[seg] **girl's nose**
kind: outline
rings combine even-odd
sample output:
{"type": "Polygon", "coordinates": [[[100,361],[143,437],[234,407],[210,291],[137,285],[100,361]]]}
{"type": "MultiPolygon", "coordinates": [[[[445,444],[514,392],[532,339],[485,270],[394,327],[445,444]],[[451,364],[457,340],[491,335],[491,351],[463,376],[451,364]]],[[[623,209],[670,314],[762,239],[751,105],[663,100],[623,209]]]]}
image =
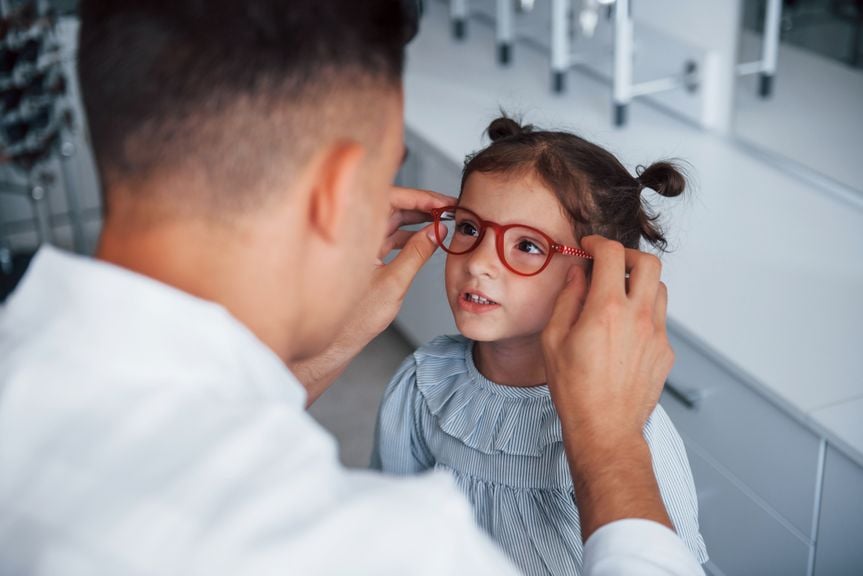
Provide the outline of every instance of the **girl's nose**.
{"type": "Polygon", "coordinates": [[[498,256],[495,241],[495,230],[488,229],[478,246],[466,255],[468,257],[467,264],[468,270],[472,276],[479,276],[496,277],[500,270],[501,263],[498,256]]]}

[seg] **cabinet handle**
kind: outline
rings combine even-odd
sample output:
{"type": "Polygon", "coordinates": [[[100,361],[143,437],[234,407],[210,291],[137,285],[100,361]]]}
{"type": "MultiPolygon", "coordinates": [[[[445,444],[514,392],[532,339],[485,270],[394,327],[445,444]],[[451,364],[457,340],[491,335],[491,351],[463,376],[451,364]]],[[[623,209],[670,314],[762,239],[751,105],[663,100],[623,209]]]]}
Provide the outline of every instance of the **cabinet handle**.
{"type": "Polygon", "coordinates": [[[665,390],[673,397],[687,408],[687,409],[694,410],[698,408],[702,399],[702,393],[697,390],[678,386],[667,380],[665,383],[665,390]]]}

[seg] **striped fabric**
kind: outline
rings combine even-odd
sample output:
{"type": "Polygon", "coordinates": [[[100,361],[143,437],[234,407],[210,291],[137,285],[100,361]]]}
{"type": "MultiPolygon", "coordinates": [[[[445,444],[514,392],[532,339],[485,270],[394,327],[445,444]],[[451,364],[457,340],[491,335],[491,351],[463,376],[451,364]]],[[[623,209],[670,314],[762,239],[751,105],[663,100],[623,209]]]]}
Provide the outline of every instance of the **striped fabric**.
{"type": "MultiPolygon", "coordinates": [[[[419,349],[404,362],[386,389],[379,415],[371,467],[390,473],[405,476],[431,469],[449,470],[472,505],[477,521],[526,574],[580,575],[583,556],[578,510],[574,503],[572,483],[563,448],[561,427],[546,386],[520,388],[495,384],[480,374],[472,360],[472,342],[460,336],[440,336],[419,349]]],[[[682,441],[662,407],[657,407],[643,431],[650,448],[662,498],[678,534],[702,564],[708,559],[698,523],[698,506],[690,468],[682,441]]]]}

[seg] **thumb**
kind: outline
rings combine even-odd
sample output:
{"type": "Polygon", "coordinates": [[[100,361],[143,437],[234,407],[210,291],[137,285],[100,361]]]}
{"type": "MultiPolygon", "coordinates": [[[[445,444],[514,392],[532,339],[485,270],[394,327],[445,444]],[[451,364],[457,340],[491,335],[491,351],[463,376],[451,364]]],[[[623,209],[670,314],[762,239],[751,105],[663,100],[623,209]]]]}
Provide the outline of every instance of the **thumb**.
{"type": "Polygon", "coordinates": [[[559,294],[551,317],[545,329],[546,337],[555,340],[560,340],[567,334],[580,315],[585,303],[587,291],[587,281],[585,272],[581,267],[573,266],[568,275],[568,282],[559,294]]]}
{"type": "Polygon", "coordinates": [[[384,267],[384,273],[392,279],[400,288],[402,293],[406,292],[415,276],[436,250],[437,244],[434,238],[434,224],[431,224],[414,233],[394,259],[384,267]]]}

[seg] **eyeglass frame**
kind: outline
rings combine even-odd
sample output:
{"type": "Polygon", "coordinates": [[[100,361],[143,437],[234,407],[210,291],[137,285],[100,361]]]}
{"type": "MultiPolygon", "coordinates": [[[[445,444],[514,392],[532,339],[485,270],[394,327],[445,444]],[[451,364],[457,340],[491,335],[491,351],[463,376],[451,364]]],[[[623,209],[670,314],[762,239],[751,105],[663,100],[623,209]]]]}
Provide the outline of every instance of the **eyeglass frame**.
{"type": "Polygon", "coordinates": [[[481,244],[487,229],[491,228],[495,233],[495,244],[498,257],[502,264],[510,271],[520,276],[529,277],[537,275],[546,269],[555,254],[579,257],[588,260],[593,260],[592,256],[583,249],[558,243],[546,233],[532,226],[516,223],[503,225],[495,222],[483,219],[477,214],[471,210],[460,206],[448,206],[430,210],[433,221],[435,237],[438,245],[446,252],[453,255],[462,255],[473,251],[481,244]],[[503,238],[507,230],[518,227],[528,229],[538,234],[546,240],[550,247],[546,260],[540,268],[534,272],[528,273],[521,272],[513,268],[507,261],[504,253],[503,238]],[[454,251],[445,246],[444,241],[441,237],[438,225],[442,222],[441,215],[449,211],[454,212],[460,210],[467,212],[473,216],[480,227],[479,234],[474,243],[469,249],[462,251],[454,251]]]}

